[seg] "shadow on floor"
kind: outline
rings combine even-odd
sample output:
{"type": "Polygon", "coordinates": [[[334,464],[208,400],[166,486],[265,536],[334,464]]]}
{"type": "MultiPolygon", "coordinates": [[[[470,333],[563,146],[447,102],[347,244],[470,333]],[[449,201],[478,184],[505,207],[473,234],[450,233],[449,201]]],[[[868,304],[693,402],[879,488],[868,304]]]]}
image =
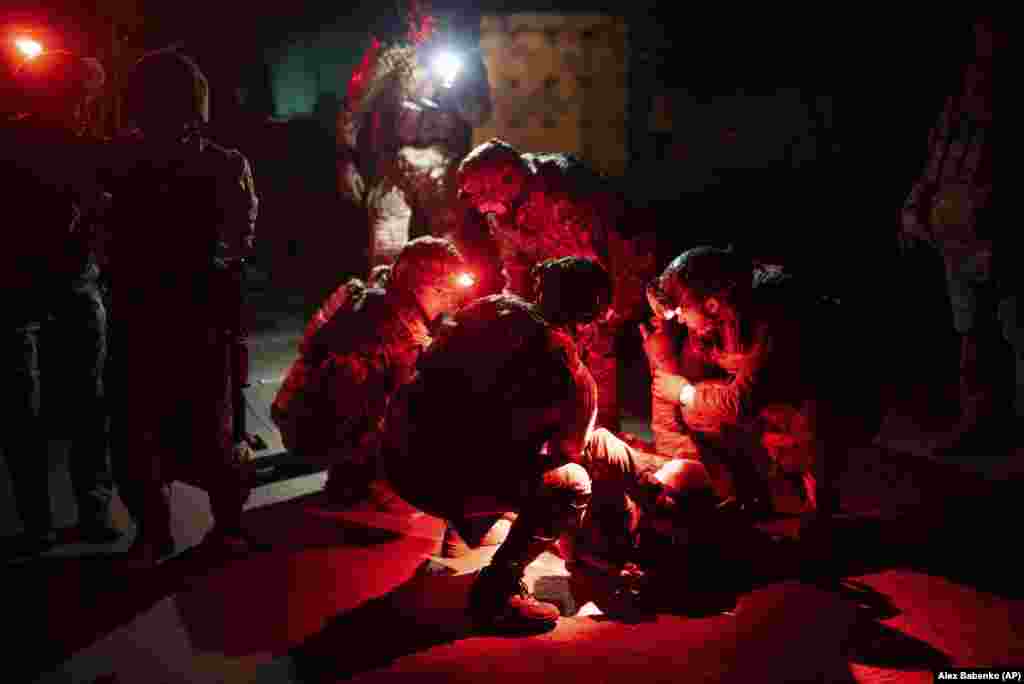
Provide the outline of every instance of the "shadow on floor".
{"type": "Polygon", "coordinates": [[[197,578],[174,599],[179,616],[195,649],[237,657],[269,652],[282,653],[321,629],[325,621],[337,613],[352,610],[405,582],[425,557],[435,552],[440,541],[437,520],[407,514],[376,512],[369,515],[376,525],[364,524],[357,509],[335,509],[329,506],[322,491],[245,512],[245,524],[254,536],[271,547],[271,552],[256,554],[197,578]]]}
{"type": "Polygon", "coordinates": [[[386,666],[403,656],[423,651],[436,646],[461,640],[473,632],[465,611],[467,596],[474,574],[450,576],[425,572],[426,564],[413,577],[387,594],[364,603],[354,610],[331,618],[323,629],[289,652],[296,672],[302,682],[334,681],[386,666]]]}
{"type": "Polygon", "coordinates": [[[192,580],[231,563],[234,559],[201,543],[184,551],[151,569],[133,569],[127,566],[124,553],[87,553],[71,556],[45,556],[5,568],[4,605],[27,607],[17,615],[17,627],[8,630],[7,654],[14,671],[22,671],[37,676],[52,669],[78,651],[145,613],[161,600],[186,588],[192,580]]]}

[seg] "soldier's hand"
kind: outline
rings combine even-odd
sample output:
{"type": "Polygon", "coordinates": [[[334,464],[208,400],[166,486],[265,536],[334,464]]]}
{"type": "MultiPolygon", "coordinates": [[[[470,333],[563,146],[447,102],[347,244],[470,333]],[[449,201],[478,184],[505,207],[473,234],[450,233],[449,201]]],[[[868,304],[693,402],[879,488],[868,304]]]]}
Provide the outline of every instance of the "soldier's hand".
{"type": "Polygon", "coordinates": [[[667,332],[664,319],[657,317],[653,317],[648,324],[642,323],[638,325],[642,340],[643,348],[652,369],[668,368],[674,359],[674,342],[667,332]]]}
{"type": "Polygon", "coordinates": [[[232,455],[236,465],[241,466],[245,466],[251,463],[255,458],[255,452],[247,441],[242,441],[234,444],[232,455]]]}

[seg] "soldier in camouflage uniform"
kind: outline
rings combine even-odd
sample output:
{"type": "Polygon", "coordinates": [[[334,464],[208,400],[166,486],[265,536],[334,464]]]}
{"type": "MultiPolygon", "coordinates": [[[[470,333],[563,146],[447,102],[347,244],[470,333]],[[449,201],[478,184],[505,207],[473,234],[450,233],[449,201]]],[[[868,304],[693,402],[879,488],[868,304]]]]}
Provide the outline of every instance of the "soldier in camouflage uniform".
{"type": "Polygon", "coordinates": [[[458,279],[465,264],[451,241],[425,236],[406,243],[388,274],[386,288],[368,287],[356,278],[342,285],[312,317],[299,348],[299,357],[293,364],[272,405],[270,414],[280,430],[286,447],[311,462],[328,465],[327,497],[335,503],[349,503],[371,494],[371,485],[379,479],[377,453],[389,403],[395,390],[412,379],[417,358],[431,340],[431,330],[440,316],[452,312],[466,294],[458,279]]]}
{"type": "Polygon", "coordinates": [[[645,283],[655,275],[656,259],[653,233],[630,213],[606,180],[569,154],[523,154],[502,140],[493,139],[475,148],[460,164],[457,177],[458,195],[488,222],[511,293],[528,297],[530,268],[544,259],[573,256],[595,259],[612,275],[614,300],[607,319],[592,327],[581,351],[600,388],[599,424],[614,431],[620,427],[615,346],[627,320],[640,320],[646,316],[645,283]]]}
{"type": "Polygon", "coordinates": [[[107,314],[100,292],[92,220],[102,203],[97,171],[103,147],[85,133],[89,103],[102,87],[105,73],[97,61],[64,52],[48,52],[26,61],[16,73],[17,114],[0,125],[0,146],[5,151],[0,170],[11,226],[0,260],[0,278],[9,297],[7,309],[14,325],[5,333],[5,357],[11,370],[6,382],[8,433],[4,452],[24,530],[22,551],[42,551],[55,543],[49,483],[48,439],[63,434],[71,439],[69,466],[83,539],[106,543],[118,537],[108,518],[113,482],[107,459],[107,433],[102,403],[107,337],[107,314]]]}
{"type": "Polygon", "coordinates": [[[110,215],[110,252],[114,321],[113,383],[116,389],[112,411],[115,465],[121,496],[139,526],[131,557],[141,565],[150,565],[174,550],[165,485],[175,479],[192,483],[209,492],[215,525],[206,540],[227,550],[244,552],[250,547],[240,517],[251,487],[242,463],[249,457],[246,443],[235,441],[233,397],[231,379],[242,307],[240,284],[231,263],[250,253],[258,205],[250,163],[239,151],[223,148],[204,136],[203,129],[209,119],[209,86],[195,62],[170,48],[144,55],[129,73],[126,90],[126,112],[137,128],[116,142],[112,171],[113,204],[110,215]]]}
{"type": "MultiPolygon", "coordinates": [[[[479,224],[465,223],[464,208],[455,201],[453,178],[458,161],[470,150],[473,127],[484,124],[491,114],[491,101],[486,69],[478,49],[467,50],[461,45],[472,32],[468,28],[457,37],[439,28],[437,18],[428,13],[424,3],[412,2],[408,34],[404,39],[381,42],[387,38],[375,36],[361,64],[353,74],[338,122],[338,173],[341,194],[366,209],[369,225],[371,267],[392,261],[406,241],[418,235],[429,234],[452,239],[476,272],[491,273],[487,266],[494,260],[479,224]]],[[[475,296],[500,291],[500,285],[479,277],[475,296]]]]}
{"type": "Polygon", "coordinates": [[[973,456],[979,449],[1009,447],[1018,432],[1011,421],[1024,413],[1024,342],[1017,319],[1020,278],[1012,274],[1006,258],[1010,236],[992,210],[993,135],[992,112],[992,58],[1001,35],[989,19],[982,17],[974,21],[974,53],[962,71],[958,94],[949,97],[929,138],[930,156],[921,178],[914,184],[903,210],[902,238],[925,241],[939,251],[945,264],[954,327],[961,340],[960,377],[961,419],[950,433],[937,441],[938,452],[952,455],[966,452],[973,456]]]}
{"type": "Polygon", "coordinates": [[[797,280],[776,269],[759,269],[732,251],[697,246],[673,260],[649,290],[654,330],[641,329],[652,372],[652,428],[658,453],[699,459],[708,467],[717,496],[734,502],[753,516],[775,512],[804,513],[808,522],[824,520],[839,509],[836,479],[849,445],[870,443],[881,421],[880,379],[868,335],[859,336],[844,319],[842,304],[809,291],[797,280]]]}

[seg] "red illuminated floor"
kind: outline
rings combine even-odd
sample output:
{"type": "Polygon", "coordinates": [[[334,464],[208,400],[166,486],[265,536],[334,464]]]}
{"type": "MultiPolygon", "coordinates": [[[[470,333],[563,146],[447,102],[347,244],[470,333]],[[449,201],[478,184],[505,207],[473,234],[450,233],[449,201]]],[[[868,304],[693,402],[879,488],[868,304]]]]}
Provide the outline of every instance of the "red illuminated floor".
{"type": "MultiPolygon", "coordinates": [[[[412,681],[591,681],[926,682],[941,667],[1024,664],[1024,602],[1016,563],[1019,515],[1012,503],[1021,490],[956,469],[872,449],[859,452],[846,478],[847,507],[874,515],[844,531],[840,556],[850,576],[842,587],[784,575],[733,586],[712,586],[719,602],[683,601],[661,613],[628,620],[597,615],[592,606],[575,606],[588,616],[564,618],[553,632],[541,636],[509,638],[473,634],[462,613],[471,571],[487,559],[486,549],[452,561],[436,558],[444,525],[400,503],[339,512],[326,508],[317,492],[322,474],[274,484],[258,490],[248,515],[250,528],[272,544],[274,550],[235,560],[210,557],[196,546],[144,575],[119,572],[115,555],[57,555],[7,571],[5,606],[18,597],[22,610],[8,612],[10,661],[36,671],[43,682],[91,681],[112,673],[122,682],[201,682],[388,681],[401,675],[412,681]],[[915,521],[880,523],[877,515],[909,510],[928,511],[915,521]]],[[[188,486],[174,486],[179,543],[197,543],[209,521],[204,494],[188,486]]],[[[548,553],[530,568],[529,579],[538,590],[568,586],[562,561],[548,553]]],[[[706,597],[709,592],[682,584],[679,596],[706,597]]],[[[767,573],[779,559],[763,558],[767,573]]]]}

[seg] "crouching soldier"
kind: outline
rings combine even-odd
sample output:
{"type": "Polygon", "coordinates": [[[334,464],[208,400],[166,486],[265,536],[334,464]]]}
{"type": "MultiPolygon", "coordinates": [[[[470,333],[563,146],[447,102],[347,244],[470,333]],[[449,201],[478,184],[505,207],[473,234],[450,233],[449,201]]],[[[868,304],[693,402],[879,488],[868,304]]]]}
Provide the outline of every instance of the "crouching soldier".
{"type": "Polygon", "coordinates": [[[357,278],[344,283],[325,303],[308,324],[296,359],[271,407],[271,416],[280,430],[286,447],[309,461],[328,465],[327,496],[333,503],[348,504],[372,494],[371,485],[378,480],[377,451],[385,426],[388,406],[395,391],[412,379],[418,355],[431,342],[431,329],[442,316],[455,310],[465,293],[464,262],[453,244],[445,239],[425,236],[406,243],[391,269],[374,272],[383,287],[369,287],[357,278]]]}
{"type": "Polygon", "coordinates": [[[758,269],[731,251],[699,246],[678,256],[652,285],[648,295],[654,311],[654,332],[641,328],[652,371],[652,427],[658,452],[700,459],[709,469],[717,495],[731,498],[755,517],[776,512],[803,513],[808,522],[826,520],[839,509],[837,482],[849,446],[871,441],[881,419],[878,372],[871,372],[871,348],[841,316],[841,304],[802,289],[800,284],[780,271],[758,269]]]}
{"type": "Polygon", "coordinates": [[[480,627],[510,632],[552,629],[560,613],[555,606],[532,597],[523,581],[526,566],[557,541],[572,543],[583,522],[592,491],[590,469],[606,468],[608,481],[626,480],[654,493],[658,488],[651,476],[669,459],[636,453],[605,429],[595,429],[598,401],[596,381],[579,357],[579,338],[605,314],[611,302],[611,282],[605,269],[591,259],[568,257],[544,261],[535,268],[535,303],[508,294],[480,298],[460,310],[420,361],[416,379],[398,393],[383,455],[389,481],[402,498],[427,512],[449,520],[463,538],[471,539],[480,519],[494,519],[511,510],[518,513],[506,537],[471,589],[469,612],[480,627]]]}

